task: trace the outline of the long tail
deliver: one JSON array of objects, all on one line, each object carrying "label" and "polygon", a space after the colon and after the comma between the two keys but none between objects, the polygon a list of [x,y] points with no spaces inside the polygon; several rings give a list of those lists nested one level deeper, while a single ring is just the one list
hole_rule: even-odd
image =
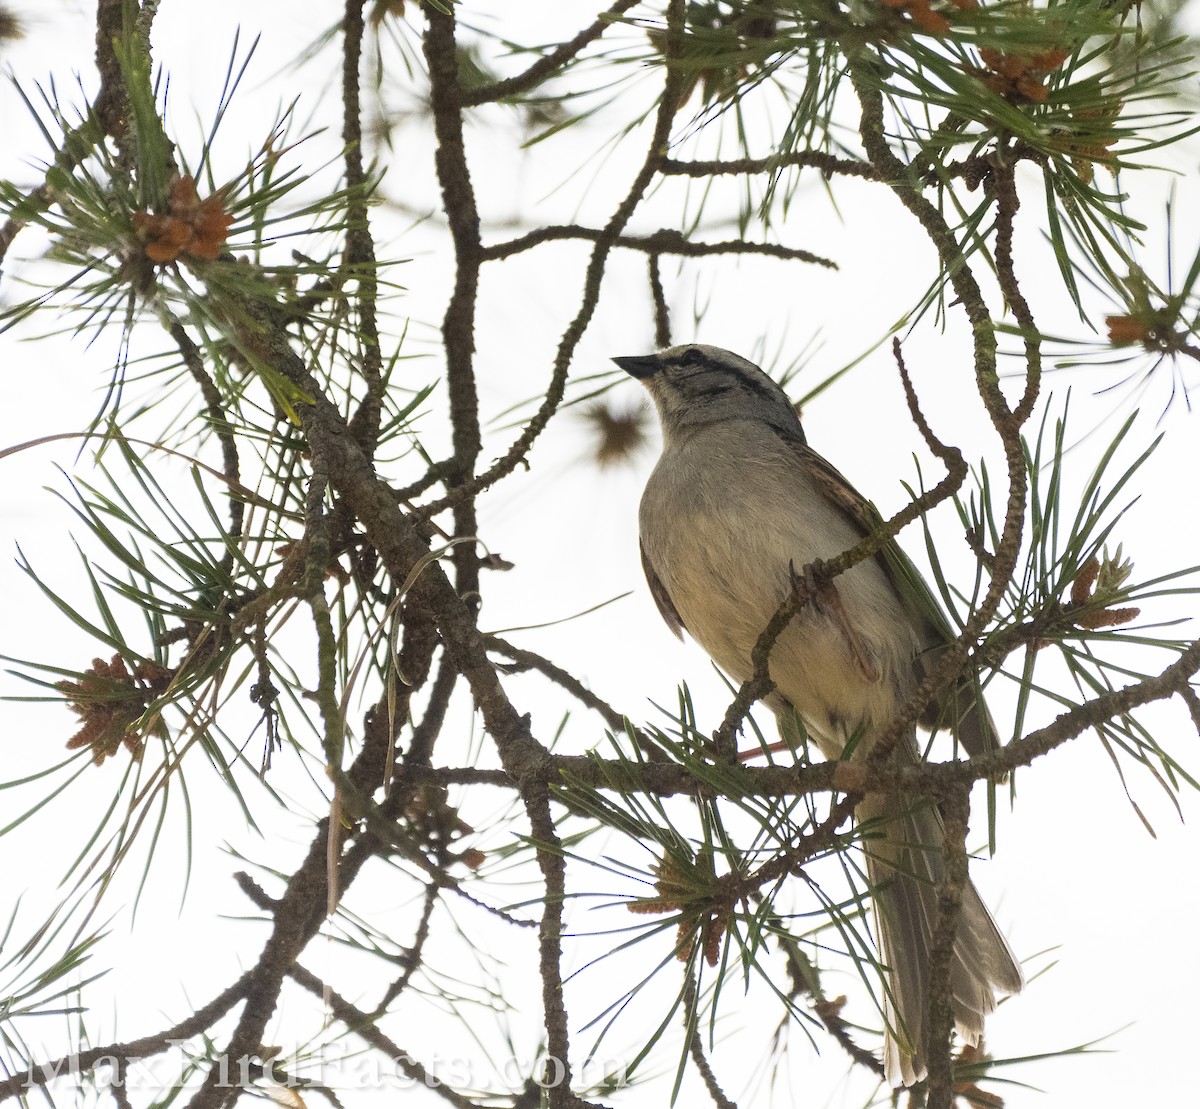
[{"label": "long tail", "polygon": [[[858,820],[868,826],[864,844],[873,899],[879,951],[887,970],[885,996],[885,1069],[888,1083],[910,1085],[926,1075],[925,1029],[932,934],[938,917],[937,888],[944,869],[944,834],[940,815],[930,802],[906,808],[901,800],[876,796],[859,805]],[[978,1043],[985,1017],[996,1008],[996,992],[1017,993],[1023,986],[1023,977],[1012,952],[971,882],[965,888],[950,974],[956,1026],[967,1043]]]}]

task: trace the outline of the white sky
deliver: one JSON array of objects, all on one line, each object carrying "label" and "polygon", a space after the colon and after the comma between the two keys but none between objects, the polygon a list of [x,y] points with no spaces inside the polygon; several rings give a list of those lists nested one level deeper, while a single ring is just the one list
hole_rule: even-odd
[{"label": "white sky", "polygon": [[[1158,833],[1147,836],[1096,738],[1085,736],[1019,775],[1017,810],[1001,809],[997,857],[972,873],[1031,976],[1050,968],[991,1020],[988,1045],[997,1056],[1036,1055],[1106,1038],[1100,1054],[1011,1068],[1008,1106],[1178,1104],[1192,1088],[1200,974],[1195,829],[1200,800],[1183,788],[1184,825],[1153,780],[1127,766],[1129,790]],[[702,718],[715,725],[727,697],[701,650],[676,643],[662,626],[642,582],[635,540],[636,503],[654,452],[630,469],[598,474],[587,461],[586,430],[570,411],[558,417],[531,456],[531,468],[482,500],[481,536],[517,568],[490,580],[481,625],[490,630],[557,620],[625,592],[632,595],[578,621],[513,637],[565,665],[622,711],[654,720],[652,704],[673,705],[677,682],[687,680]],[[751,354],[762,341],[786,361],[816,337],[823,346],[794,388],[801,390],[878,338],[930,278],[930,254],[899,205],[879,189],[850,182],[837,184],[837,211],[815,183],[794,202],[780,238],[839,260],[836,274],[762,259],[664,265],[678,340],[696,338]],[[153,872],[163,903],[143,906],[134,940],[122,940],[129,918],[117,913],[110,1010],[95,1013],[95,1039],[140,1035],[181,1014],[184,996],[202,1000],[257,948],[242,922],[210,918],[247,910],[227,875],[240,866],[208,845],[237,834],[228,802],[203,790],[191,900],[176,919],[181,882],[169,864]],[[212,106],[237,24],[244,43],[264,32],[223,154],[233,171],[267,131],[276,105],[300,91],[300,115],[328,121],[338,106],[322,85],[337,63],[326,58],[290,74],[288,61],[332,19],[327,3],[255,4],[209,3],[201,18],[166,0],[156,27],[157,58],[170,69],[176,136],[193,144]],[[74,470],[77,445],[69,442],[0,459],[0,596],[7,598],[0,653],[76,668],[99,653],[50,608],[15,565],[16,543],[39,571],[63,587],[78,575],[69,514],[43,486],[69,491],[55,464]],[[1048,376],[1046,403],[1058,413],[1069,385],[1076,440],[1112,409],[1143,405],[1126,456],[1129,460],[1161,429],[1167,436],[1136,486],[1141,498],[1117,534],[1142,579],[1186,565],[1200,548],[1195,486],[1200,439],[1181,402],[1160,417],[1167,393],[1159,380],[1139,399],[1128,390],[1097,396],[1119,376],[1109,369]],[[485,418],[534,396],[547,378],[557,338],[577,303],[587,248],[566,244],[488,267],[482,284],[478,366]],[[806,410],[809,439],[887,513],[902,504],[917,452],[933,481],[940,476],[908,420],[891,359],[882,349]],[[552,193],[549,188],[608,133],[598,124],[514,158],[496,116],[473,124],[468,139],[485,220],[521,214],[598,222],[630,176],[641,136]],[[24,345],[50,327],[43,323],[0,336],[7,404],[0,406],[0,447],[84,425],[94,411],[112,347],[62,336]],[[964,329],[954,316],[945,334],[925,324],[904,349],[934,431],[996,462],[995,442],[973,392]],[[121,758],[78,783],[66,805],[33,823],[36,838],[0,838],[0,869],[11,892],[31,885],[31,905],[51,900],[50,876],[83,845],[90,814],[115,788]],[[393,310],[412,319],[408,351],[433,355],[449,271],[449,250],[434,226],[416,228],[380,209],[381,255],[413,259],[395,273],[409,291]],[[24,85],[53,73],[63,99],[72,99],[72,71],[91,89],[91,4],[25,4],[30,36],[6,56]],[[614,256],[599,311],[575,357],[575,375],[603,372],[611,355],[647,352],[653,344],[642,255]],[[1027,176],[1017,251],[1040,322],[1078,333],[1037,225],[1040,183]],[[0,741],[19,774],[60,756],[71,718],[54,707],[2,704]],[[778,1099],[805,1106],[862,1104],[866,1094],[833,1048],[815,1065],[801,1034],[794,1034],[791,1080]],[[411,125],[400,130],[385,192],[419,208],[434,200],[427,138]],[[1159,159],[1175,169],[1176,256],[1188,260],[1200,241],[1198,149],[1194,140]],[[487,5],[506,34],[519,41],[549,40],[580,22],[587,3]],[[26,164],[44,153],[15,95],[0,92],[0,175],[32,183]],[[744,1094],[744,1070],[766,1050],[763,1026],[751,1021],[718,1047],[713,1063],[740,1104],[768,1105],[767,1091]],[[268,816],[269,845],[247,836],[236,845],[285,868],[308,841],[304,824],[285,813]],[[1161,742],[1193,773],[1200,771],[1196,737],[1176,704],[1146,714]],[[507,684],[543,739],[553,734],[563,705],[525,678]],[[572,986],[573,1015],[591,1015],[614,979],[601,967]],[[1137,179],[1136,212],[1158,222],[1170,181],[1162,175]],[[561,750],[581,752],[604,737],[596,721],[576,711],[562,737]],[[396,1037],[449,1059],[445,1027],[432,1018]],[[676,217],[680,194],[665,189],[634,224],[647,231]],[[970,571],[949,510],[939,514],[948,566]],[[381,871],[356,902],[403,906]],[[318,802],[300,775],[273,783],[294,795],[297,812]],[[483,457],[499,455],[514,433],[509,418],[495,421]],[[1075,449],[1082,475],[1101,448],[1111,422]],[[998,683],[991,702],[998,719],[1011,719],[1013,692]],[[1162,278],[1162,243],[1152,243],[1145,257]],[[632,1023],[613,1039],[623,1049],[637,1040]],[[613,394],[640,403],[632,381]],[[338,962],[317,944],[310,962]],[[976,810],[974,841],[983,844],[982,809]],[[903,536],[910,553],[921,553],[920,535]],[[1191,608],[1153,614],[1190,618]],[[286,1013],[272,1035],[288,1035]],[[0,793],[0,827],[10,802]],[[597,927],[577,910],[578,927]]]}]

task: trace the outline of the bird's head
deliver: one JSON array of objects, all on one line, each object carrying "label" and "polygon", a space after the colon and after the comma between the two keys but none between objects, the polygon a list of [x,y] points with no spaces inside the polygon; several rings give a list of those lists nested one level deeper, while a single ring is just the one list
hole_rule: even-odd
[{"label": "bird's head", "polygon": [[751,362],[723,348],[701,344],[687,344],[672,347],[651,355],[615,357],[613,361],[645,386],[656,405],[666,439],[683,429],[734,420],[755,420],[765,422],[791,435],[799,433],[799,421],[792,403],[782,388],[767,374]]}]

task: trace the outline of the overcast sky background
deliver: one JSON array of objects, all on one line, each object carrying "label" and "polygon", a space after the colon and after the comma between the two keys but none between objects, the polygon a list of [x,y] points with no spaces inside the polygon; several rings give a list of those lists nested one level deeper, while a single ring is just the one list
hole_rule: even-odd
[{"label": "overcast sky background", "polygon": [[[1196,868],[1200,798],[1183,788],[1184,823],[1154,781],[1126,766],[1129,790],[1158,835],[1148,836],[1097,740],[1085,736],[1017,775],[1018,809],[1001,806],[996,859],[974,864],[973,877],[1031,976],[1046,971],[989,1023],[989,1048],[998,1056],[1038,1055],[1101,1040],[1097,1054],[1013,1068],[1010,1077],[1036,1088],[1004,1091],[1010,1109],[1052,1105],[1180,1104],[1193,1088],[1200,970]],[[717,723],[728,695],[700,649],[677,643],[661,623],[643,583],[636,550],[636,503],[655,454],[650,448],[631,467],[600,472],[590,460],[587,426],[570,410],[557,417],[521,473],[481,500],[481,537],[516,568],[491,581],[480,623],[488,630],[553,622],[625,593],[630,595],[579,620],[512,637],[561,663],[628,715],[652,720],[686,679],[703,722]],[[881,189],[837,181],[835,208],[815,178],[791,207],[779,238],[838,260],[837,273],[751,258],[663,266],[677,339],[715,343],[748,354],[782,351],[781,367],[811,343],[820,348],[792,388],[798,394],[879,338],[932,276],[932,254],[898,204]],[[165,0],[155,30],[156,60],[169,67],[175,137],[195,150],[218,91],[235,30],[265,35],[218,153],[232,177],[266,134],[279,104],[300,93],[299,115],[337,126],[332,54],[295,69],[291,61],[332,21],[330,4],[207,3],[202,11]],[[100,988],[95,1038],[139,1036],[224,982],[251,925],[211,915],[246,913],[227,855],[198,844],[189,899],[180,911],[181,877],[167,864],[154,871],[161,901],[143,905],[134,940],[122,938],[128,918],[118,908],[113,942],[103,952],[117,970]],[[1143,579],[1187,565],[1200,547],[1196,486],[1200,447],[1193,416],[1160,375],[1140,394],[1118,384],[1119,370],[1099,368],[1047,376],[1045,406],[1057,414],[1070,387],[1076,474],[1082,482],[1118,419],[1141,408],[1125,456],[1129,461],[1161,430],[1166,438],[1136,483],[1140,498],[1116,534]],[[17,550],[60,587],[78,576],[70,512],[43,487],[68,491],[58,466],[86,473],[74,442],[0,458],[0,653],[76,667],[100,653],[47,604],[17,567]],[[548,377],[559,334],[576,309],[587,249],[565,243],[485,269],[477,346],[483,414],[492,421],[485,457],[500,454],[515,432],[502,412],[537,395]],[[598,122],[515,156],[506,130],[489,117],[475,120],[467,136],[489,241],[509,234],[488,224],[522,217],[599,223],[633,174],[642,134],[568,181],[568,171],[609,134]],[[904,503],[917,453],[931,482],[940,476],[910,422],[889,353],[881,348],[804,412],[809,440],[888,514]],[[0,406],[0,448],[87,425],[111,366],[113,338],[42,337],[44,321],[0,336],[6,402]],[[84,778],[23,835],[0,838],[0,871],[11,894],[30,886],[28,913],[54,900],[50,879],[78,849],[120,774],[121,757]],[[374,213],[382,257],[410,259],[394,273],[408,291],[392,308],[412,321],[406,348],[418,383],[436,372],[437,330],[451,272],[449,249],[438,229],[383,206]],[[926,323],[906,341],[905,354],[935,432],[996,462],[995,440],[973,390],[966,332],[954,314],[944,333]],[[24,86],[53,74],[63,100],[79,102],[73,72],[93,91],[91,4],[24,4],[29,35],[5,56]],[[643,256],[614,255],[597,315],[572,365],[577,377],[609,371],[611,355],[646,353],[654,346]],[[1177,174],[1139,175],[1132,210],[1156,224],[1174,187],[1176,249],[1184,267],[1200,243],[1200,148],[1194,139],[1155,158]],[[1042,279],[1024,288],[1044,328],[1080,335],[1038,229],[1041,182],[1025,176],[1017,267]],[[7,779],[60,758],[73,719],[59,707],[0,704]],[[815,1065],[800,1035],[779,1103],[810,1106],[862,1104],[862,1080],[844,1083],[845,1062],[831,1050]],[[555,41],[580,25],[592,4],[538,2],[470,6],[515,41]],[[398,129],[384,193],[419,211],[436,202],[428,137],[416,122]],[[0,90],[0,176],[32,184],[44,149],[12,89]],[[270,816],[268,844],[237,838],[239,847],[286,867],[308,843],[303,814],[320,810],[316,793],[296,775],[293,812]],[[719,1045],[713,1061],[735,1099],[764,1050],[763,1029],[751,1024]],[[1145,715],[1188,771],[1200,773],[1200,744],[1177,703]],[[563,704],[523,677],[507,683],[543,738],[555,731]],[[947,568],[970,574],[969,557],[948,507],[935,514]],[[682,194],[665,188],[636,217],[637,231],[675,225]],[[575,712],[560,743],[573,754],[603,741],[598,721]],[[990,699],[998,720],[1011,720],[1015,687],[998,680]],[[435,1052],[444,1027],[434,1019],[411,1033]],[[610,989],[604,972],[580,975],[575,991]],[[632,407],[643,402],[637,385],[622,381],[613,395]],[[1163,280],[1165,245],[1150,242],[1145,258]],[[357,894],[385,906],[393,894],[383,885]],[[1192,617],[1193,609],[1146,611],[1145,619]],[[983,845],[982,806],[976,805],[972,842]],[[648,103],[657,76],[629,90]],[[919,557],[922,537],[911,528],[902,540]],[[437,404],[421,430],[437,441]],[[218,815],[229,800],[199,793]],[[205,821],[234,840],[237,824]],[[625,1027],[620,1043],[636,1044],[636,1028]],[[313,148],[337,153],[330,135]],[[761,1088],[744,1103],[768,1104]],[[11,802],[0,792],[0,826]],[[25,691],[6,677],[4,692]]]}]

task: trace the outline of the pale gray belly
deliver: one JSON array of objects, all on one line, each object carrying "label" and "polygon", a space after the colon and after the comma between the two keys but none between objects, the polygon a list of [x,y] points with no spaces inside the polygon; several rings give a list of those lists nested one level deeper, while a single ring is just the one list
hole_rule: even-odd
[{"label": "pale gray belly", "polygon": [[[731,501],[702,487],[690,489],[688,499],[675,498],[670,520],[654,512],[655,492],[649,485],[642,513],[642,538],[648,557],[688,631],[722,669],[739,682],[752,676],[751,653],[764,629],[791,591],[793,569],[799,575],[810,562],[837,556],[860,538],[847,521],[818,501],[780,506],[777,498],[768,506]],[[833,582],[845,616],[831,615],[831,606],[810,602],[778,639],[771,655],[770,675],[778,690],[797,711],[827,757],[838,757],[846,739],[861,727],[868,733],[861,749],[869,749],[869,733],[879,731],[894,717],[914,683],[912,661],[920,648],[915,631],[885,575],[873,559],[852,568]]]}]

